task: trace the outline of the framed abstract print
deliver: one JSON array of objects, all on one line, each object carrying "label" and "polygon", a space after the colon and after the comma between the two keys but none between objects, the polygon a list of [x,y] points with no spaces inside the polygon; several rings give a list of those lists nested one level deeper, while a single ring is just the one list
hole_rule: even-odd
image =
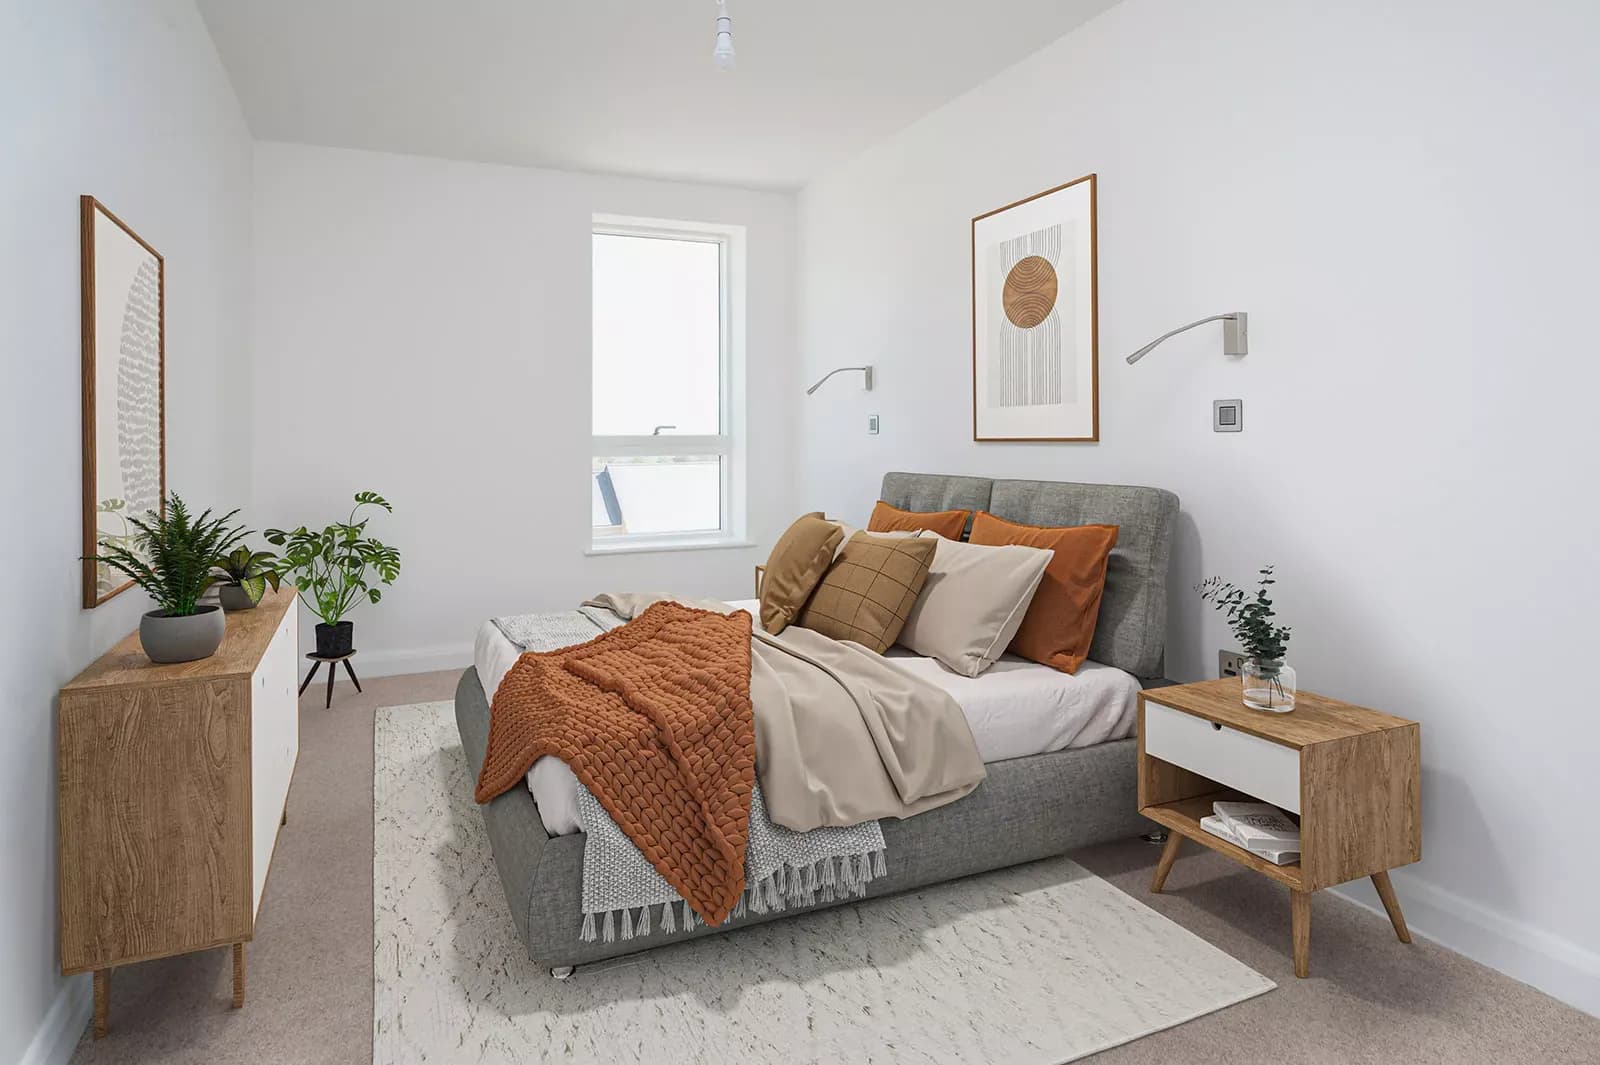
[{"label": "framed abstract print", "polygon": [[[164,260],[156,250],[90,195],[81,197],[82,310],[83,556],[93,556],[104,541],[130,542],[133,530],[127,519],[165,508],[164,427]],[[117,571],[86,557],[83,573],[83,606],[91,609],[131,586]]]},{"label": "framed abstract print", "polygon": [[972,219],[974,441],[1095,441],[1099,440],[1098,407],[1095,175],[1091,174]]}]

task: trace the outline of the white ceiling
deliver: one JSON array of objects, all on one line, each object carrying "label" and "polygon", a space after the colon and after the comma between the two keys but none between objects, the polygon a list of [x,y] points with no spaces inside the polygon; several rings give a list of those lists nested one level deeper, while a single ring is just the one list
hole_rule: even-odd
[{"label": "white ceiling", "polygon": [[1110,7],[1116,0],[860,0],[825,4],[800,0],[730,0],[739,68],[723,74],[712,66],[715,0],[197,0],[255,134],[259,138],[432,155],[458,159],[792,188],[904,126]]}]

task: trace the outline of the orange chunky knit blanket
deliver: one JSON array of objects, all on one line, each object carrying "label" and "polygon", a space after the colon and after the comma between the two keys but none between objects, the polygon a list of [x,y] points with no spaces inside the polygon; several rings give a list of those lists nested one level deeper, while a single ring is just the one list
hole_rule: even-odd
[{"label": "orange chunky knit blanket", "polygon": [[724,922],[742,894],[755,763],[754,725],[750,698],[751,622],[749,613],[720,614],[666,601],[654,604],[630,622],[579,645],[553,651],[523,653],[494,694],[486,754],[476,788],[476,800],[482,804],[522,782],[536,759],[547,754],[563,760],[647,859],[710,926]]}]

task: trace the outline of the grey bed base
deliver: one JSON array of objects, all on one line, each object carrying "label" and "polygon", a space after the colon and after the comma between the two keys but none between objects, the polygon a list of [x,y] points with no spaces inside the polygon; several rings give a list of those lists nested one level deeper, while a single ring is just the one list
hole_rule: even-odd
[{"label": "grey bed base", "polygon": [[[1051,856],[1096,843],[1138,835],[1152,826],[1137,814],[1135,739],[990,763],[986,781],[959,802],[904,820],[883,820],[889,875],[871,882],[868,896],[891,894]],[[1090,658],[1134,674],[1147,687],[1161,685],[1166,620],[1166,580],[1178,500],[1171,492],[1146,487],[1015,480],[893,472],[885,475],[879,496],[896,507],[913,510],[981,509],[1015,522],[1039,525],[1117,524],[1120,537],[1111,558]],[[489,838],[514,922],[534,962],[554,969],[575,966],[799,913],[805,908],[732,920],[720,927],[640,940],[586,943],[579,939],[583,834],[549,838],[529,789],[516,787],[482,807]],[[481,766],[487,739],[490,706],[474,668],[463,675],[455,697],[457,718],[469,766]]]},{"label": "grey bed base", "polygon": [[[905,820],[883,820],[889,875],[870,883],[867,896],[887,895],[1060,854],[1077,848],[1148,831],[1151,824],[1136,813],[1136,740],[1129,739],[989,764],[989,776],[972,794],[956,803]],[[484,821],[513,921],[535,963],[554,969],[585,964],[842,903],[838,902],[731,920],[715,930],[699,924],[693,932],[606,943],[580,940],[583,833],[548,838],[530,790],[520,785],[482,806]],[[459,682],[454,703],[468,766],[482,765],[489,724],[489,703],[474,668],[466,671]]]}]

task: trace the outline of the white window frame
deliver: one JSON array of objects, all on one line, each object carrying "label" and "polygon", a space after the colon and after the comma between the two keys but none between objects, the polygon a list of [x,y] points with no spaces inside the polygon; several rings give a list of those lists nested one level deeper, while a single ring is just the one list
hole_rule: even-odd
[{"label": "white window frame", "polygon": [[719,244],[720,296],[719,435],[632,435],[612,436],[591,434],[590,477],[594,458],[641,456],[685,458],[716,456],[720,458],[719,529],[676,533],[603,532],[590,523],[590,554],[599,554],[750,546],[745,537],[745,323],[743,306],[745,287],[745,227],[741,226],[600,214],[595,214],[591,236],[604,235],[706,242]]}]

